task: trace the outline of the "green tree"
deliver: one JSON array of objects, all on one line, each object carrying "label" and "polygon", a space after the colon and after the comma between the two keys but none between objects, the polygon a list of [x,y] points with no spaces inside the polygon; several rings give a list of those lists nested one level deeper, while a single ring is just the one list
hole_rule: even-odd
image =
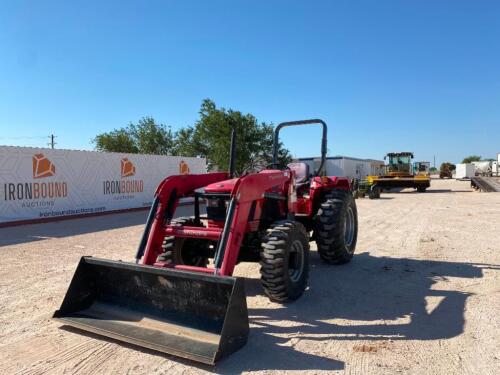
[{"label": "green tree", "polygon": [[152,117],[144,117],[135,124],[131,123],[126,127],[97,135],[93,140],[95,147],[98,151],[133,153],[165,155],[172,154],[174,146],[173,134],[170,128],[162,124],[157,124]]},{"label": "green tree", "polygon": [[131,134],[126,128],[122,128],[107,133],[103,133],[96,136],[92,141],[95,145],[96,150],[101,151],[113,152],[134,153],[138,153],[139,151]]},{"label": "green tree", "polygon": [[481,156],[475,155],[471,155],[463,159],[462,163],[470,163],[474,161],[479,161],[481,160]]},{"label": "green tree", "polygon": [[172,153],[173,145],[173,134],[170,128],[162,124],[156,124],[154,119],[150,117],[146,117],[139,120],[138,124],[131,124],[129,125],[131,133],[139,150],[140,153],[148,154],[167,155]]},{"label": "green tree", "polygon": [[[213,101],[206,99],[202,103],[199,113],[199,119],[194,126],[181,129],[175,135],[176,145],[175,154],[186,156],[203,156],[207,157],[210,169],[227,170],[229,166],[229,154],[232,128],[234,127],[237,133],[236,172],[241,173],[248,168],[252,168],[258,165],[263,168],[271,162],[274,127],[270,124],[258,122],[252,114],[243,114],[239,111],[222,108],[217,108]],[[285,164],[291,160],[289,152],[280,145],[279,157],[280,163]]]}]

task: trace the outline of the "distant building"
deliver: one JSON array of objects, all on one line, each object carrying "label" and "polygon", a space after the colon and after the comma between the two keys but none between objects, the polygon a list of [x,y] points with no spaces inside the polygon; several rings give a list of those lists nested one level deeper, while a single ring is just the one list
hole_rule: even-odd
[{"label": "distant building", "polygon": [[[335,156],[333,157],[327,157],[325,164],[325,174],[329,176],[342,176],[344,177],[362,179],[369,175],[380,175],[383,173],[384,165],[384,160],[364,159],[345,156]],[[312,157],[308,158],[297,158],[298,161],[308,164],[311,173],[319,167],[321,158],[317,157]]]}]

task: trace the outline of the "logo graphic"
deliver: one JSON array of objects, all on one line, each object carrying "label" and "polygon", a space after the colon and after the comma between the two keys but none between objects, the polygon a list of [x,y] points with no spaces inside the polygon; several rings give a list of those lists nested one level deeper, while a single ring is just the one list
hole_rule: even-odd
[{"label": "logo graphic", "polygon": [[33,178],[36,179],[53,176],[55,175],[55,165],[48,159],[44,155],[40,153],[41,154],[36,154],[32,157],[33,167]]},{"label": "logo graphic", "polygon": [[121,161],[121,180],[107,180],[103,181],[103,195],[119,195],[121,196],[114,199],[129,199],[134,198],[133,193],[142,193],[144,190],[144,185],[143,180],[139,180],[129,179],[124,180],[123,178],[134,176],[136,172],[136,169],[133,163],[127,158],[123,158]]},{"label": "logo graphic", "polygon": [[181,161],[179,165],[179,170],[180,174],[189,174],[190,172],[189,166],[186,162],[182,161]]},{"label": "logo graphic", "polygon": [[123,158],[121,161],[121,178],[128,177],[135,175],[136,170],[135,167],[132,162],[127,159],[128,158]]},{"label": "logo graphic", "polygon": [[[56,199],[68,197],[68,187],[67,182],[61,181],[49,181],[45,182],[19,181],[8,183],[4,183],[4,201],[31,201],[22,203],[22,208],[29,208],[52,207]],[[32,155],[33,179],[40,179],[57,175],[55,165],[46,157],[42,153]]]}]

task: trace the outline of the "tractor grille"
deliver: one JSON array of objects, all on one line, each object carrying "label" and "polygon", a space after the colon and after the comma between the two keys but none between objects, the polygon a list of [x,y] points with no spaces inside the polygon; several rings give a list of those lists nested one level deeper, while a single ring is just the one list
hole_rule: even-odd
[{"label": "tractor grille", "polygon": [[229,198],[224,196],[222,197],[216,196],[208,197],[207,195],[206,199],[207,205],[206,204],[207,219],[217,221],[224,221],[226,216],[227,209],[229,204]]}]

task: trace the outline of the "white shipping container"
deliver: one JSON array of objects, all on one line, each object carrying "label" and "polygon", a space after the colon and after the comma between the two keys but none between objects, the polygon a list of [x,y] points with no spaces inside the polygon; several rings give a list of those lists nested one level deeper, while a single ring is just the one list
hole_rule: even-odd
[{"label": "white shipping container", "polygon": [[473,165],[469,163],[465,164],[464,163],[460,164],[456,164],[455,178],[458,179],[469,179],[475,175],[475,169]]},{"label": "white shipping container", "polygon": [[347,177],[350,179],[355,178],[362,179],[371,174],[372,168],[372,161],[354,158],[344,157],[334,157],[332,158],[328,158],[326,162],[326,174],[329,176],[338,176]]},{"label": "white shipping container", "polygon": [[329,176],[343,176],[345,175],[344,170],[344,164],[343,159],[327,159],[326,162],[326,175]]},{"label": "white shipping container", "polygon": [[[369,175],[379,175],[383,170],[384,162],[382,161],[370,159],[364,159],[342,156],[337,156],[333,157],[327,157],[325,164],[325,174],[328,176],[346,177],[350,179],[354,178],[361,179],[365,178]],[[315,169],[319,168],[320,162],[320,158],[300,158],[296,161],[305,163],[309,165],[310,173],[314,173]]]},{"label": "white shipping container", "polygon": [[384,161],[371,160],[370,162],[371,168],[370,175],[375,176],[380,176],[384,174],[385,170],[385,165]]}]

